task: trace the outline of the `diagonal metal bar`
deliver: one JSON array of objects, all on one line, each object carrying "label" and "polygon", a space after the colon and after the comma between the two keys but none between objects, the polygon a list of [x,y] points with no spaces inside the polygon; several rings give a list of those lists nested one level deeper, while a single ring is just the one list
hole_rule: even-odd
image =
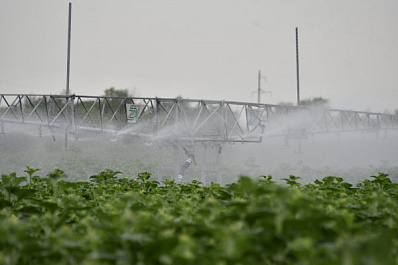
[{"label": "diagonal metal bar", "polygon": [[167,112],[167,111],[162,105],[162,107],[167,113],[166,117],[165,118],[163,121],[163,122],[160,127],[160,128],[164,128],[163,127],[166,122],[169,116],[170,117],[174,120],[174,119],[171,114],[174,108],[175,108],[175,104],[177,103],[173,103],[173,104],[169,111]]},{"label": "diagonal metal bar", "polygon": [[18,98],[19,105],[21,114],[21,118],[23,122],[25,121],[24,116],[24,111],[23,107],[22,100],[24,97],[24,95],[19,95]]},{"label": "diagonal metal bar", "polygon": [[108,122],[107,125],[109,125],[112,121],[114,119],[118,122],[117,118],[116,116],[122,105],[124,106],[126,101],[126,99],[123,99],[119,104],[116,110],[114,112],[110,105],[109,106],[113,114],[111,118]]},{"label": "diagonal metal bar", "polygon": [[199,105],[198,109],[199,109],[194,122],[192,126],[194,128],[197,124],[202,113],[204,108],[205,108],[204,105],[203,101],[199,101],[201,102],[198,102],[198,107]]},{"label": "diagonal metal bar", "polygon": [[5,115],[9,112],[7,111],[11,111],[11,112],[17,121],[18,119],[18,117],[17,116],[12,109],[13,106],[16,106],[14,105],[16,101],[18,98],[17,96],[12,103],[11,102],[11,106],[8,102],[5,97],[3,97],[5,104],[6,102],[7,108],[2,117],[2,118],[6,116]]},{"label": "diagonal metal bar", "polygon": [[[242,128],[239,124],[239,119],[242,115],[243,111],[245,110],[245,106],[242,106],[238,117],[235,117],[235,116],[232,111],[231,109],[231,111],[235,120],[234,125],[232,127],[231,131],[229,135],[229,139],[230,138],[232,137],[232,133],[234,133],[235,132],[237,136],[238,135],[242,140],[243,138],[242,134],[244,134],[244,132]],[[241,133],[237,132],[235,130],[236,126],[237,127],[239,128]]]},{"label": "diagonal metal bar", "polygon": [[60,109],[59,113],[56,115],[50,123],[50,125],[53,125],[57,120],[59,116],[63,115],[65,118],[65,114],[64,116],[63,111],[69,106],[69,102],[67,102],[62,109]]},{"label": "diagonal metal bar", "polygon": [[95,126],[96,127],[98,127],[96,123],[90,114],[90,113],[99,101],[99,98],[96,99],[88,110],[87,109],[81,97],[78,97],[78,101],[77,102],[81,101],[81,104],[86,112],[86,113],[82,119],[81,119],[79,124],[78,126],[82,125],[82,123],[87,119],[85,118],[89,117],[91,121]]},{"label": "diagonal metal bar", "polygon": [[[194,130],[192,134],[194,134],[205,125],[208,120],[213,116],[218,109],[220,107],[218,107],[213,111],[212,111],[206,119]],[[206,106],[208,106],[207,103]],[[208,111],[207,107],[206,108]]]},{"label": "diagonal metal bar", "polygon": [[32,114],[35,113],[36,113],[37,117],[39,118],[42,123],[43,121],[43,120],[40,115],[37,111],[37,109],[43,101],[44,97],[41,97],[41,98],[35,106],[34,105],[30,99],[31,98],[27,97],[29,102],[33,108],[33,109],[27,117],[26,120],[29,120]]}]

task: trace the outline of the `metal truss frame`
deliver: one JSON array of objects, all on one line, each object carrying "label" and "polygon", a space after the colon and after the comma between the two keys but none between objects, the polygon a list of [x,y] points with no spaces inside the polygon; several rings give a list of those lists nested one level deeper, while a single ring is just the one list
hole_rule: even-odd
[{"label": "metal truss frame", "polygon": [[[61,129],[73,133],[81,131],[97,131],[112,132],[118,134],[127,134],[138,135],[160,139],[204,142],[208,141],[225,142],[261,142],[261,137],[268,136],[285,136],[301,130],[308,134],[321,133],[353,131],[357,130],[370,131],[385,129],[398,129],[398,115],[368,112],[294,106],[261,104],[229,101],[201,100],[170,98],[128,98],[72,95],[67,97],[62,95],[37,95],[3,94],[0,98],[0,123],[17,123]],[[140,105],[140,112],[136,122],[128,124],[126,104]],[[162,138],[163,130],[174,132]]]},{"label": "metal truss frame", "polygon": [[[178,168],[179,148],[183,148],[186,153],[192,153],[195,143],[202,143],[202,180],[205,180],[207,172],[216,172],[217,178],[221,180],[219,161],[215,169],[211,169],[206,166],[206,148],[210,146],[219,146],[220,150],[223,143],[230,142],[261,142],[263,137],[269,137],[282,136],[288,138],[305,138],[310,134],[345,132],[354,131],[377,132],[381,130],[398,129],[398,115],[368,112],[297,106],[276,105],[229,101],[203,100],[171,98],[117,97],[70,95],[0,94],[0,119],[1,133],[5,133],[4,123],[13,123],[37,126],[40,132],[42,127],[48,127],[51,131],[57,130],[65,133],[65,150],[67,146],[67,135],[72,134],[76,137],[82,132],[89,131],[110,133],[114,136],[121,135],[128,135],[146,138],[155,142],[160,146],[169,145],[174,146],[175,159],[172,167],[165,166],[159,156],[159,177],[165,170],[173,171],[176,176],[179,172]],[[133,104],[138,110],[136,118],[133,122],[129,122],[127,104]],[[216,161],[220,160],[219,154]]]}]

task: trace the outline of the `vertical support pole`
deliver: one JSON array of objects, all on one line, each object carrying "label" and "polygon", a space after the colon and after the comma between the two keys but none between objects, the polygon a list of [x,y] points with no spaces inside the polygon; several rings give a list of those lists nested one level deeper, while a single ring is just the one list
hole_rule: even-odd
[{"label": "vertical support pole", "polygon": [[67,68],[66,87],[66,96],[69,96],[69,88],[70,70],[70,57],[71,39],[71,16],[72,8],[72,4],[70,1],[69,6],[68,25],[68,34],[67,53]]},{"label": "vertical support pole", "polygon": [[300,94],[299,77],[299,56],[298,39],[298,29],[296,26],[296,63],[297,79],[297,105],[300,105]]},{"label": "vertical support pole", "polygon": [[174,119],[174,129],[177,135],[174,137],[176,137],[174,145],[174,163],[173,167],[174,177],[176,182],[179,182],[178,176],[179,174],[179,130],[179,118],[180,106],[180,102],[177,98],[175,102],[174,101],[175,106]]},{"label": "vertical support pole", "polygon": [[260,101],[261,87],[261,72],[259,69],[258,74],[258,104],[260,104],[260,103],[261,99]]},{"label": "vertical support pole", "polygon": [[[70,69],[70,53],[71,33],[71,18],[72,4],[73,3],[69,2],[69,6],[68,25],[68,34],[67,53],[67,68],[66,87],[66,105],[68,105],[70,101],[69,94],[69,89]],[[65,142],[64,149],[67,150],[68,150],[68,132],[69,130],[68,127],[65,133]],[[65,108],[65,116],[68,122],[68,108]],[[72,114],[71,114],[73,117],[73,111]],[[73,106],[72,109],[73,110]]]},{"label": "vertical support pole", "polygon": [[[69,101],[70,99],[71,109],[71,122],[72,134],[75,134],[75,107],[74,102],[75,96],[74,94],[70,97]],[[78,101],[77,102],[78,104]]]},{"label": "vertical support pole", "polygon": [[179,147],[177,144],[173,146],[174,150],[174,157],[173,168],[174,178],[176,183],[180,180],[178,179],[179,171]]},{"label": "vertical support pole", "polygon": [[[21,96],[22,95],[18,95],[18,100],[19,104],[18,102],[20,108],[21,114],[21,120],[24,121],[24,110],[22,101]],[[23,99],[23,94],[22,97]]]},{"label": "vertical support pole", "polygon": [[48,117],[49,119],[48,123],[51,123],[53,120],[55,114],[54,113],[54,108],[55,102],[54,104],[55,98],[52,96],[50,96],[49,101],[50,99],[50,103]]},{"label": "vertical support pole", "polygon": [[155,122],[156,120],[154,127],[155,125],[155,136],[157,136],[157,134],[160,128],[159,127],[159,120],[160,108],[160,104],[161,104],[158,98],[156,96],[156,101],[155,118]]},{"label": "vertical support pole", "polygon": [[26,112],[26,108],[28,100],[28,96],[26,95],[24,96],[22,96],[22,102],[21,100],[22,108],[22,114],[23,120],[25,120],[24,113]]},{"label": "vertical support pole", "polygon": [[217,111],[219,115],[218,129],[219,133],[218,131],[220,137],[226,139],[228,136],[227,127],[226,112],[225,103],[226,102],[222,101],[219,106],[218,111]]},{"label": "vertical support pole", "polygon": [[216,161],[217,165],[216,163],[216,170],[217,182],[221,185],[222,180],[221,179],[221,156],[222,148],[221,143],[218,147]]},{"label": "vertical support pole", "polygon": [[[173,103],[175,104],[174,120],[174,129],[177,135],[176,136],[177,139],[178,139],[180,135],[179,124],[179,119],[180,105],[180,101],[178,99]],[[176,140],[177,142],[177,144],[179,144],[178,140]]]},{"label": "vertical support pole", "polygon": [[161,182],[163,178],[163,147],[160,145],[158,145],[158,181]]},{"label": "vertical support pole", "polygon": [[367,129],[369,133],[371,130],[371,124],[370,115],[368,114],[366,114],[367,120],[367,126],[368,128]]},{"label": "vertical support pole", "polygon": [[201,183],[202,181],[203,185],[206,185],[206,169],[207,171],[206,164],[206,157],[207,147],[205,143],[202,143],[202,150],[201,167]]},{"label": "vertical support pole", "polygon": [[[47,122],[49,125],[51,121],[53,116],[54,104],[51,95],[50,96],[48,100],[50,101],[47,104],[47,99],[45,96],[44,99],[47,117]],[[55,134],[54,136],[53,130],[51,126],[49,126],[50,130],[52,135],[53,141],[56,141]]]},{"label": "vertical support pole", "polygon": [[98,103],[99,111],[100,115],[100,119],[101,129],[105,129],[103,127],[104,120],[103,117],[104,111],[104,107],[106,98],[103,98],[103,108],[101,108],[101,98],[99,98]]}]

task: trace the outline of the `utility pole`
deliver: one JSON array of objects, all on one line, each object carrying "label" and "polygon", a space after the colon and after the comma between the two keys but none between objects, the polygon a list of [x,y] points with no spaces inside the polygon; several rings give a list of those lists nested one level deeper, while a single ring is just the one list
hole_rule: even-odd
[{"label": "utility pole", "polygon": [[72,4],[70,1],[69,6],[68,25],[68,34],[67,53],[67,68],[66,87],[66,96],[69,96],[69,88],[70,70],[70,57],[71,39],[71,16],[72,8]]},{"label": "utility pole", "polygon": [[261,72],[259,69],[258,74],[258,104],[260,104],[260,103],[261,99],[260,101],[261,87]]},{"label": "utility pole", "polygon": [[296,32],[296,62],[297,78],[297,105],[300,105],[300,94],[299,77],[299,56],[298,39],[298,30],[297,26],[295,30]]},{"label": "utility pole", "polygon": [[[257,97],[258,101],[257,101],[259,105],[261,102],[261,93],[269,93],[271,96],[272,98],[272,92],[270,91],[265,91],[261,89],[261,81],[262,79],[266,81],[266,77],[262,77],[261,74],[261,70],[259,70],[258,73],[258,82]],[[252,92],[252,96],[253,94],[254,93],[256,92]]]},{"label": "utility pole", "polygon": [[[69,86],[70,72],[70,58],[71,38],[71,20],[72,4],[73,3],[69,2],[68,25],[68,29],[67,58],[67,67],[66,86],[66,104],[67,106],[70,102],[69,94],[70,94]],[[64,146],[65,150],[68,150],[68,129],[65,133],[65,144]],[[68,121],[68,108],[65,108],[65,116]],[[73,117],[73,112],[71,114]]]},{"label": "utility pole", "polygon": [[[298,38],[298,28],[297,26],[295,30],[296,32],[296,61],[297,79],[297,106],[301,105],[300,104],[300,94],[299,77],[299,55]],[[301,137],[299,137],[298,140],[298,153],[300,154],[302,153],[301,142]]]}]

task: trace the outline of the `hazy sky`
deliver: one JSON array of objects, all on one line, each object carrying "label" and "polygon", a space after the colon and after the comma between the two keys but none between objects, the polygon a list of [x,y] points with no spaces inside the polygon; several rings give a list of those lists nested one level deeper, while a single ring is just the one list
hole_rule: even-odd
[{"label": "hazy sky", "polygon": [[[204,99],[218,99],[257,102],[257,73],[260,69],[267,80],[263,80],[263,88],[273,94],[262,94],[262,103],[296,102],[295,27],[299,28],[301,98],[322,97],[329,99],[333,108],[367,110],[379,112],[398,109],[398,0],[301,0],[208,0],[125,0],[82,0],[72,2],[72,41],[70,86],[72,93],[87,95],[101,95],[106,88],[128,89],[141,97],[182,97]],[[14,93],[57,94],[65,89],[68,1],[58,0],[0,0],[0,93]]]}]

